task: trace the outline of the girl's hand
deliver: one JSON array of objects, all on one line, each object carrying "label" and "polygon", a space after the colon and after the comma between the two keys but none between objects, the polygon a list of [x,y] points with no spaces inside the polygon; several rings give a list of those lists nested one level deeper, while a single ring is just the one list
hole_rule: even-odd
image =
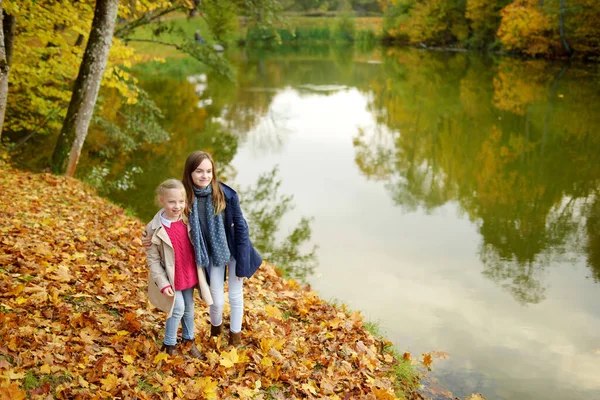
[{"label": "girl's hand", "polygon": [[147,248],[151,246],[151,237],[149,236],[148,235],[146,231],[145,230],[142,234],[142,245]]},{"label": "girl's hand", "polygon": [[173,297],[174,295],[173,289],[171,287],[167,287],[169,288],[166,288],[163,292],[166,296]]}]

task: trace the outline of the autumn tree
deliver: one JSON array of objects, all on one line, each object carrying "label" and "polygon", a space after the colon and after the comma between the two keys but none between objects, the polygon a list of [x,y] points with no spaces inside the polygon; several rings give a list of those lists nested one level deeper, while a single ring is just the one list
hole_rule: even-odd
[{"label": "autumn tree", "polygon": [[73,176],[76,168],[81,150],[87,135],[88,129],[95,106],[99,88],[106,65],[111,44],[119,4],[119,0],[97,0],[91,30],[81,65],[75,83],[67,114],[52,157],[52,165],[55,173],[63,173],[69,176]]},{"label": "autumn tree", "polygon": [[8,91],[8,80],[12,53],[12,49],[14,34],[14,17],[8,14],[3,11],[2,0],[0,0],[0,139],[1,139],[7,103]]},{"label": "autumn tree", "polygon": [[552,46],[552,22],[550,18],[539,5],[538,0],[517,0],[501,10],[502,21],[498,31],[498,36],[507,50],[516,50],[530,55],[545,54],[549,53]]},{"label": "autumn tree", "polygon": [[505,5],[506,0],[497,1],[481,0],[466,0],[466,6],[465,15],[469,23],[470,33],[470,47],[481,48],[494,41],[500,21],[500,8]]},{"label": "autumn tree", "polygon": [[468,25],[465,16],[465,4],[464,0],[424,0],[426,1],[416,3],[411,12],[411,18],[407,20],[406,27],[412,43],[426,43],[436,45],[444,45],[459,41],[465,40],[468,36]]}]

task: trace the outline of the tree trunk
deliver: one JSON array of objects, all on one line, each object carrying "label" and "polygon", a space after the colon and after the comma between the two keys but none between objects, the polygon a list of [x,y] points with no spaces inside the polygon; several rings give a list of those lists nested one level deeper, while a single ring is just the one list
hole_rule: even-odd
[{"label": "tree trunk", "polygon": [[71,99],[65,119],[52,156],[52,168],[55,173],[70,176],[74,175],[83,144],[84,144],[96,101],[103,74],[106,66],[113,35],[118,8],[119,0],[97,0],[91,30],[79,71],[75,82]]},{"label": "tree trunk", "polygon": [[15,17],[8,15],[3,12],[2,0],[0,0],[0,142],[1,140],[7,103],[8,93],[8,80],[10,67],[12,56],[12,50],[14,38],[14,25]]},{"label": "tree trunk", "polygon": [[559,24],[560,37],[564,48],[568,55],[571,56],[573,52],[568,43],[565,36],[564,25],[565,0],[560,0]]}]

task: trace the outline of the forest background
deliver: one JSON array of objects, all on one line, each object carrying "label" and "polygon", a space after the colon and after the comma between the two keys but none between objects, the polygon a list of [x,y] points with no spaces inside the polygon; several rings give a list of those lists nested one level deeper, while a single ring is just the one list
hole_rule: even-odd
[{"label": "forest background", "polygon": [[[4,147],[4,159],[35,136],[57,136],[51,159],[44,161],[55,172],[73,176],[90,125],[104,131],[121,145],[119,151],[131,151],[142,143],[167,140],[167,134],[160,126],[161,112],[138,85],[130,70],[135,63],[168,54],[170,47],[175,52],[188,54],[229,79],[235,80],[235,71],[225,58],[219,55],[220,46],[282,45],[290,42],[313,41],[380,42],[390,45],[415,45],[423,48],[468,49],[510,53],[522,56],[553,58],[573,57],[596,62],[600,53],[600,6],[596,0],[298,0],[208,0],[201,2],[197,0],[105,0],[97,1],[3,0],[0,45],[0,137]],[[219,46],[199,46],[193,34],[166,22],[184,18],[198,18],[202,41]],[[105,108],[103,103],[107,98],[115,105],[115,96],[119,96],[118,107]],[[100,88],[111,96],[100,96],[96,107]]]}]

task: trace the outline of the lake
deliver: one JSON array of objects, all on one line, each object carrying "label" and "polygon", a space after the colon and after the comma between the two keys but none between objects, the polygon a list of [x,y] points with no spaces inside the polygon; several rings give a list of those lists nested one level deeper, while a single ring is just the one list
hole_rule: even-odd
[{"label": "lake", "polygon": [[281,242],[304,216],[310,219],[311,240],[302,243],[301,250],[308,253],[315,244],[318,264],[306,280],[325,300],[338,301],[364,313],[401,350],[418,355],[430,351],[448,352],[450,358],[434,361],[432,375],[440,386],[461,397],[478,391],[488,399],[600,399],[600,77],[597,66],[406,49],[312,47],[303,49],[283,48],[276,52],[257,49],[232,52],[229,56],[238,69],[237,83],[227,82],[188,60],[168,60],[166,65],[151,64],[137,71],[142,86],[164,111],[164,127],[172,135],[168,143],[146,145],[103,165],[97,151],[105,141],[91,134],[77,173],[86,180],[100,171],[103,180],[113,182],[106,195],[148,221],[155,212],[153,190],[162,179],[181,176],[184,159],[192,150],[201,149],[214,153],[219,171],[236,190],[252,187],[260,176],[275,170],[280,196],[290,195],[294,206],[280,217],[272,235]]}]

